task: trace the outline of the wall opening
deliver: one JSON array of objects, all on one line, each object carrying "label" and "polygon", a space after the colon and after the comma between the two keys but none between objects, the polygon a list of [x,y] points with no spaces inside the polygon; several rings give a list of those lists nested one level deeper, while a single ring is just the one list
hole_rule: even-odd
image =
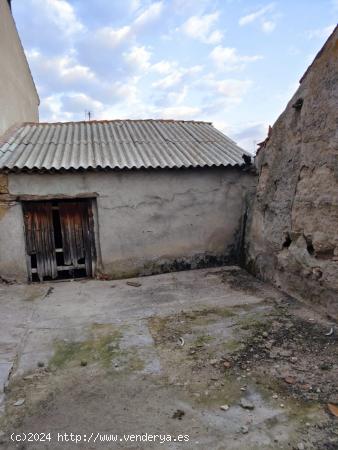
[{"label": "wall opening", "polygon": [[91,199],[77,199],[75,200],[59,200],[23,202],[28,270],[30,281],[45,281],[57,279],[68,279],[89,277],[93,276],[96,253]]},{"label": "wall opening", "polygon": [[313,245],[311,237],[307,236],[306,235],[305,239],[307,246],[307,250],[310,255],[314,255],[315,251]]},{"label": "wall opening", "polygon": [[285,237],[283,244],[283,248],[289,248],[292,242],[291,238],[289,233],[287,233],[286,232]]}]

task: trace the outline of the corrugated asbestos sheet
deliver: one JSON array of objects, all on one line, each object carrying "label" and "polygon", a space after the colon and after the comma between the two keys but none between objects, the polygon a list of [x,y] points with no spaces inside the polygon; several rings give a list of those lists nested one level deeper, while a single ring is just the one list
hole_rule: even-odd
[{"label": "corrugated asbestos sheet", "polygon": [[23,124],[0,142],[0,169],[13,171],[46,170],[109,169],[202,167],[243,165],[242,155],[247,153],[235,144],[236,143],[214,128],[210,123],[185,121],[145,120],[116,120],[112,121],[96,121],[84,122]]}]

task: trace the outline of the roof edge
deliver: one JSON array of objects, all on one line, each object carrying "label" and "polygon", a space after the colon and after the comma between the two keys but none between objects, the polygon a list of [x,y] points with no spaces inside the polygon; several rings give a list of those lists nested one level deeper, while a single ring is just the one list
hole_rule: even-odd
[{"label": "roof edge", "polygon": [[32,125],[49,125],[70,124],[91,123],[100,123],[123,122],[148,122],[179,123],[188,123],[205,124],[213,126],[213,123],[208,121],[196,120],[172,119],[158,119],[148,118],[146,119],[104,119],[92,120],[66,121],[46,122],[48,121],[42,122],[29,122],[31,121],[22,122],[21,126]]},{"label": "roof edge", "polygon": [[242,164],[237,163],[233,164],[210,164],[212,165],[201,164],[185,166],[180,166],[176,165],[172,166],[167,165],[165,166],[143,166],[139,167],[135,166],[127,167],[129,166],[121,167],[98,167],[62,168],[54,169],[56,168],[39,168],[35,167],[31,168],[25,167],[21,168],[15,167],[11,168],[5,167],[0,169],[0,173],[13,174],[25,173],[28,174],[43,174],[47,173],[49,174],[72,173],[97,172],[111,172],[134,171],[147,171],[178,170],[201,169],[210,169],[217,168],[224,169],[235,168],[241,170],[245,170],[247,166],[243,160]]}]

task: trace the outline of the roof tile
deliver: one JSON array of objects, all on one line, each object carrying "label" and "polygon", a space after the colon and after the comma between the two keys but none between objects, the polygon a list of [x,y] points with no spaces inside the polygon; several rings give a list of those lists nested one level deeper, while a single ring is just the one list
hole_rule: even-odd
[{"label": "roof tile", "polygon": [[210,123],[189,121],[151,120],[115,120],[111,121],[100,121],[57,123],[26,123],[16,128],[0,143],[0,170],[18,171],[33,170],[62,170],[93,169],[170,168],[189,167],[233,166],[243,164],[242,156],[247,153],[233,141],[216,129]]}]

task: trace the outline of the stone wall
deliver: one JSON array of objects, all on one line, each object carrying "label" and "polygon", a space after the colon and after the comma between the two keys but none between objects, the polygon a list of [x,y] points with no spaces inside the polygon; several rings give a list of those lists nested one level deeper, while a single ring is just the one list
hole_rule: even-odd
[{"label": "stone wall", "polygon": [[269,139],[256,158],[259,174],[259,181],[246,236],[246,262],[250,270],[262,278],[271,281],[286,292],[326,307],[331,311],[338,310],[338,127],[338,33],[336,29],[303,77],[299,88],[283,112],[274,125]]}]

